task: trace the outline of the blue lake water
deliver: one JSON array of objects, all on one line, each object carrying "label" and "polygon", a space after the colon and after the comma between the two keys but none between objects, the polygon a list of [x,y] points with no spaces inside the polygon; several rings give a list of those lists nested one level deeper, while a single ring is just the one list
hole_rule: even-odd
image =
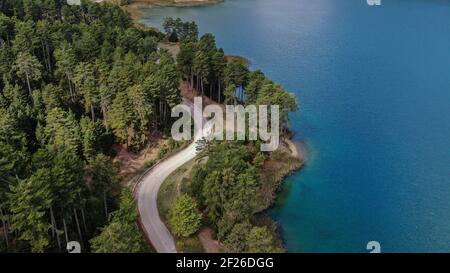
[{"label": "blue lake water", "polygon": [[160,25],[166,15],[197,21],[201,31],[214,33],[220,46],[228,53],[246,56],[252,61],[252,67],[262,69],[268,76],[296,94],[301,102],[301,110],[290,117],[296,140],[303,141],[307,150],[307,164],[304,169],[288,178],[274,208],[268,212],[280,225],[285,244],[289,252],[366,252],[367,241],[379,240],[383,252],[450,251],[450,0],[383,0],[380,7],[370,7],[364,0],[227,0],[223,4],[201,7],[179,8],[145,8],[144,24]]}]

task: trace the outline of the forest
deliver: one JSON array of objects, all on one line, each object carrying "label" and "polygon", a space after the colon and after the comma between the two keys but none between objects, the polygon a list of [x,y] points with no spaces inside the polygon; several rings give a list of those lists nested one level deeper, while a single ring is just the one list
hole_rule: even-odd
[{"label": "forest", "polygon": [[[288,114],[298,108],[295,97],[270,80],[260,71],[249,71],[248,67],[236,61],[228,59],[223,50],[217,47],[212,33],[200,36],[196,23],[167,18],[164,23],[164,33],[134,24],[129,14],[116,5],[107,3],[97,4],[83,0],[81,6],[68,6],[65,0],[0,0],[0,203],[1,233],[0,252],[65,252],[66,243],[75,240],[81,243],[83,252],[142,252],[151,251],[137,223],[138,217],[132,192],[124,184],[117,165],[113,161],[115,153],[112,145],[122,145],[132,152],[137,152],[151,144],[151,137],[156,131],[168,135],[172,123],[171,108],[181,102],[180,82],[187,82],[192,90],[196,90],[219,103],[280,105],[283,132],[287,132],[289,124]],[[255,168],[248,163],[251,155],[245,152],[246,144],[208,144],[209,162],[197,171],[196,189],[191,193],[218,230],[219,237],[228,240],[235,251],[256,251],[256,245],[235,246],[248,226],[247,216],[252,210],[244,200],[253,194],[238,183],[233,189],[221,188],[223,174],[215,174],[215,170],[229,166],[235,180],[258,185]],[[238,195],[238,199],[228,198],[231,207],[219,206],[214,198],[219,190]],[[176,58],[158,45],[163,41],[180,43],[180,51]],[[216,156],[221,150],[236,151],[233,162],[223,162]],[[254,226],[249,235],[251,242],[265,236],[266,231]]]}]

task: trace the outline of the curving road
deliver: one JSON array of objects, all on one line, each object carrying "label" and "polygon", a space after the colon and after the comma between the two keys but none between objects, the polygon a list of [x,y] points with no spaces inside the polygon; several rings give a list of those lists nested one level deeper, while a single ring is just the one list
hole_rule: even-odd
[{"label": "curving road", "polygon": [[[157,206],[157,198],[160,187],[167,177],[173,172],[187,162],[195,157],[197,153],[197,140],[201,139],[203,135],[207,135],[210,131],[210,128],[201,128],[201,126],[195,126],[195,130],[194,141],[188,147],[169,158],[156,165],[141,178],[136,190],[136,195],[141,224],[146,234],[156,251],[160,253],[176,253],[176,249],[174,239],[165,225],[160,218]],[[205,124],[206,120],[200,120],[202,116],[200,112],[200,115],[194,115],[194,121],[196,125]],[[194,108],[192,103],[184,101],[184,104],[189,106],[192,114]],[[197,111],[202,112],[199,108]]]}]

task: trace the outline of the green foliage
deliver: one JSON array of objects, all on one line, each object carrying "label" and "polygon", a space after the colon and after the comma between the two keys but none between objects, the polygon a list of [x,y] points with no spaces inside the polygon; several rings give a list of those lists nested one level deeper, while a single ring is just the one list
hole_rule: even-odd
[{"label": "green foliage", "polygon": [[128,95],[124,92],[120,92],[116,97],[113,102],[112,107],[110,114],[110,125],[119,141],[124,142],[128,142],[129,130],[133,120],[133,114],[130,110],[131,106]]},{"label": "green foliage", "polygon": [[64,111],[60,108],[53,108],[48,114],[46,120],[46,125],[44,129],[45,139],[45,143],[51,147],[55,149],[67,149],[75,153],[78,153],[81,143],[81,134],[79,125],[76,119],[72,113]]},{"label": "green foliage", "polygon": [[184,194],[178,197],[175,202],[170,212],[170,216],[169,221],[171,228],[172,232],[177,236],[187,237],[197,232],[200,226],[201,222],[201,214],[198,212],[197,203],[191,196]]},{"label": "green foliage", "polygon": [[151,36],[149,36],[139,39],[137,46],[137,54],[142,57],[142,62],[145,62],[150,61],[151,58],[153,53],[157,51],[158,41],[159,40],[155,37]]},{"label": "green foliage", "polygon": [[252,225],[248,222],[242,222],[244,223],[239,223],[235,225],[234,226],[231,230],[226,239],[224,242],[227,247],[227,251],[233,253],[241,253],[246,251],[247,249],[247,237],[249,233],[252,228]]},{"label": "green foliage", "polygon": [[256,101],[256,105],[279,105],[280,109],[280,125],[281,129],[285,130],[288,128],[289,116],[288,116],[290,112],[297,111],[298,107],[295,95],[289,93],[283,89],[281,85],[270,82],[267,81],[261,88],[258,94]]},{"label": "green foliage", "polygon": [[112,141],[112,137],[110,133],[106,130],[100,121],[93,121],[87,117],[82,117],[80,121],[81,134],[82,138],[82,149],[84,158],[88,160],[100,153],[109,154]]},{"label": "green foliage", "polygon": [[191,76],[192,69],[194,56],[196,49],[196,43],[190,39],[189,39],[182,41],[180,44],[180,50],[177,56],[177,64],[179,69],[187,79]]},{"label": "green foliage", "polygon": [[86,186],[83,179],[84,175],[84,162],[72,151],[68,149],[59,152],[54,158],[53,169],[52,167],[53,187],[54,195],[58,197],[58,206],[66,213],[75,207],[81,205],[80,194],[84,191]]},{"label": "green foliage", "polygon": [[256,209],[254,201],[258,193],[259,187],[258,175],[255,167],[250,164],[252,156],[243,144],[235,142],[213,142],[208,145],[204,154],[209,156],[205,164],[195,169],[191,176],[190,192],[194,193],[208,217],[208,219],[218,232],[219,238],[225,238],[236,223],[249,220]]},{"label": "green foliage", "polygon": [[7,201],[7,194],[10,190],[9,188],[12,183],[17,179],[16,177],[22,176],[26,175],[27,171],[28,154],[22,151],[15,150],[14,147],[5,143],[0,141],[0,206]]},{"label": "green foliage", "polygon": [[110,158],[102,154],[99,154],[94,157],[90,159],[85,169],[85,174],[89,181],[88,186],[90,190],[94,195],[99,196],[106,192],[111,198],[118,196],[120,192],[120,183],[119,170],[117,166],[112,162]]},{"label": "green foliage", "polygon": [[235,225],[227,237],[224,243],[228,252],[237,253],[247,252],[252,253],[276,253],[283,252],[282,248],[278,246],[278,243],[275,238],[273,232],[270,231],[268,227],[264,226],[253,226],[248,222],[243,222]]},{"label": "green foliage", "polygon": [[139,128],[143,131],[147,131],[150,126],[152,116],[153,112],[153,106],[154,104],[152,96],[152,90],[147,90],[141,85],[135,85],[128,88],[127,93],[128,91],[128,97],[130,98],[130,102],[135,110],[135,113],[137,118],[136,122],[138,123],[137,126]]},{"label": "green foliage", "polygon": [[227,85],[232,85],[236,87],[243,86],[247,84],[248,76],[249,72],[247,67],[240,63],[240,62],[234,60],[229,62],[228,62],[227,66],[225,70],[225,81]]},{"label": "green foliage", "polygon": [[168,18],[164,18],[163,27],[166,34],[166,38],[171,42],[183,41],[187,39],[191,39],[196,40],[198,37],[198,28],[195,22],[182,22],[181,18],[174,19],[170,17],[166,17]]},{"label": "green foliage", "polygon": [[[205,179],[202,192],[205,200],[206,210],[210,220],[214,223],[221,229],[220,220],[226,216],[231,217],[226,222],[233,222],[240,221],[247,218],[253,211],[251,202],[249,202],[256,193],[259,186],[255,168],[249,163],[250,158],[245,146],[231,142],[222,142],[208,147],[209,157],[205,167],[208,174]],[[226,232],[219,230],[219,234]]]},{"label": "green foliage", "polygon": [[252,72],[249,75],[249,82],[246,88],[246,101],[245,99],[246,104],[255,104],[262,86],[267,80],[264,74],[259,70]]},{"label": "green foliage", "polygon": [[207,175],[207,171],[201,166],[197,165],[195,166],[194,166],[191,174],[189,187],[188,189],[188,193],[195,198],[199,203],[202,207],[204,203],[204,199],[202,193],[204,182]]},{"label": "green foliage", "polygon": [[131,192],[128,190],[124,190],[122,196],[119,210],[113,213],[111,222],[104,228],[98,236],[90,240],[92,251],[98,253],[130,253],[147,252],[148,248],[140,230],[137,224],[137,214],[134,199]]},{"label": "green foliage", "polygon": [[50,226],[45,220],[46,211],[50,208],[53,197],[51,193],[49,181],[51,181],[49,170],[41,169],[28,179],[19,181],[18,185],[13,185],[11,189],[10,204],[9,206],[12,212],[11,223],[11,230],[19,232],[19,239],[29,242],[32,252],[43,252],[49,244],[50,239],[48,233]]},{"label": "green foliage", "polygon": [[75,68],[75,73],[73,81],[77,89],[83,97],[85,109],[86,112],[91,113],[92,120],[95,120],[95,108],[98,104],[100,99],[99,97],[98,78],[95,73],[95,66],[92,64],[81,62]]},{"label": "green foliage", "polygon": [[[13,232],[8,233],[13,249],[31,250],[36,252],[64,250],[62,234],[68,238],[87,242],[107,220],[107,215],[116,209],[120,188],[118,170],[104,154],[109,154],[113,143],[111,134],[115,133],[118,140],[125,142],[137,135],[146,139],[150,130],[170,125],[170,109],[177,101],[179,75],[174,62],[165,61],[157,64],[160,58],[156,52],[161,33],[133,27],[131,17],[117,6],[106,3],[99,5],[89,1],[82,1],[82,6],[68,6],[65,1],[54,0],[36,1],[1,1],[0,30],[0,203]],[[142,83],[151,75],[158,80],[152,89]],[[137,230],[135,217],[132,224],[123,227],[125,234]],[[153,111],[162,101],[166,106],[165,112]],[[164,119],[159,116],[164,116],[168,122],[150,122]],[[147,95],[153,95],[149,101]]]},{"label": "green foliage", "polygon": [[194,56],[193,63],[193,71],[200,80],[200,84],[201,84],[200,88],[202,92],[203,95],[204,91],[204,82],[209,72],[209,62],[208,57],[204,51],[197,51]]},{"label": "green foliage", "polygon": [[258,152],[253,160],[253,165],[258,168],[262,168],[263,165],[265,160],[265,155],[261,152],[259,152],[259,154]]},{"label": "green foliage", "polygon": [[273,253],[282,252],[281,248],[276,246],[275,238],[274,237],[267,227],[253,227],[248,234],[246,239],[248,245],[246,251],[252,253]]},{"label": "green foliage", "polygon": [[21,111],[22,110],[14,111],[11,107],[7,110],[0,108],[0,140],[12,146],[15,150],[19,150],[26,151],[28,143],[27,140],[27,133],[21,128],[23,120],[18,118],[18,115],[22,115],[26,114]]},{"label": "green foliage", "polygon": [[27,52],[20,52],[17,57],[14,67],[16,71],[17,76],[22,78],[27,85],[30,96],[32,91],[32,87],[31,82],[40,80],[42,76],[41,72],[42,66],[37,58]]},{"label": "green foliage", "polygon": [[[201,155],[207,158],[206,162],[195,167],[191,173],[188,191],[197,200],[207,217],[208,222],[217,232],[218,239],[223,241],[227,251],[232,252],[281,252],[278,242],[272,230],[265,227],[254,226],[255,218],[254,214],[259,210],[261,195],[260,169],[265,159],[264,154],[258,152],[250,145],[240,142],[225,142],[212,142],[208,143],[205,150]],[[259,243],[253,241],[260,240],[261,236],[266,236]]]},{"label": "green foliage", "polygon": [[63,108],[65,104],[68,100],[68,98],[63,89],[58,86],[56,86],[52,84],[47,84],[42,90],[42,99],[45,106],[47,112],[48,112],[54,108]]}]

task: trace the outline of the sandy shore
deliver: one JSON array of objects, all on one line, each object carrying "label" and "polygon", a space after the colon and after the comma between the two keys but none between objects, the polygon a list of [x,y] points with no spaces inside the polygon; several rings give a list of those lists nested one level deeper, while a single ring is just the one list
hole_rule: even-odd
[{"label": "sandy shore", "polygon": [[304,158],[302,153],[301,153],[299,148],[297,146],[292,140],[286,138],[282,140],[287,144],[289,149],[290,149],[291,153],[292,156],[299,159],[303,159]]},{"label": "sandy shore", "polygon": [[223,0],[136,0],[131,2],[133,3],[131,4],[150,4],[164,6],[193,6],[198,5],[213,4],[223,2]]},{"label": "sandy shore", "polygon": [[176,6],[181,7],[194,6],[214,4],[219,3],[225,0],[136,0],[123,8],[128,11],[131,15],[134,20],[139,20],[144,15],[140,9],[143,6]]},{"label": "sandy shore", "polygon": [[[165,6],[182,7],[197,6],[215,4],[220,3],[225,1],[223,0],[132,0],[131,3],[125,6],[122,6],[122,8],[129,12],[133,20],[137,20],[141,19],[144,14],[140,9],[143,6]],[[99,3],[105,2],[107,0],[91,0],[92,2]]]}]

